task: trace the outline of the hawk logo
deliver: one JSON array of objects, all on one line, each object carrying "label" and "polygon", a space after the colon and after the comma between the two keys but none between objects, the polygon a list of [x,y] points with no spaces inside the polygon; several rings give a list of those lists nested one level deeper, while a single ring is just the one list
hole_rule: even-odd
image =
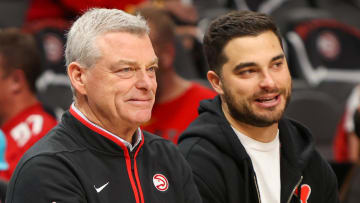
[{"label": "hawk logo", "polygon": [[169,186],[168,180],[167,179],[164,175],[160,174],[155,174],[153,177],[153,181],[154,185],[159,191],[163,192],[167,190]]},{"label": "hawk logo", "polygon": [[[305,184],[303,184],[304,185],[301,185],[300,197],[300,201],[301,203],[305,203],[309,202],[306,200],[308,200],[311,193],[311,187],[309,185]],[[298,187],[295,191],[295,193],[298,197],[299,194]]]}]

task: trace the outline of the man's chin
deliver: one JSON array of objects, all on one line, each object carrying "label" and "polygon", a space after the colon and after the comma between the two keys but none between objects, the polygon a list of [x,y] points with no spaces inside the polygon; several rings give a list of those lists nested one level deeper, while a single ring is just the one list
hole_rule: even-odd
[{"label": "man's chin", "polygon": [[234,118],[239,121],[247,124],[252,126],[261,127],[268,127],[278,122],[281,118],[283,114],[283,111],[281,110],[278,110],[274,111],[266,111],[258,112],[260,111],[254,112],[255,111],[250,111],[244,114],[245,113],[239,114],[234,114],[234,112],[231,113]]},{"label": "man's chin", "polygon": [[257,127],[267,127],[272,125],[278,122],[282,117],[283,113],[281,112],[273,112],[268,114],[271,114],[269,115],[259,115],[255,117],[257,117],[256,122],[254,122]]},{"label": "man's chin", "polygon": [[253,122],[253,125],[257,127],[268,127],[278,122],[280,120],[278,119],[260,119],[255,122]]},{"label": "man's chin", "polygon": [[140,111],[142,112],[137,112],[137,113],[132,120],[134,121],[132,122],[139,124],[137,125],[141,125],[148,122],[151,118],[151,110],[150,112],[148,111],[144,111],[146,112]]}]

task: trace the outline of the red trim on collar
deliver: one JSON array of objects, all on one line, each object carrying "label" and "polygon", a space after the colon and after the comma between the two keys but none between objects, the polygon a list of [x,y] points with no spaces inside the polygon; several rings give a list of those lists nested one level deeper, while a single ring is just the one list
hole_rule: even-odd
[{"label": "red trim on collar", "polygon": [[138,153],[144,142],[144,138],[143,133],[141,133],[142,135],[142,139],[135,153],[134,158],[134,164],[135,176],[138,188],[139,188],[139,191],[141,199],[141,203],[144,203],[144,197],[141,185],[139,178],[136,159]]},{"label": "red trim on collar", "polygon": [[[126,145],[118,139],[114,137],[114,136],[107,132],[102,129],[95,126],[93,124],[86,120],[74,110],[72,104],[69,110],[69,111],[77,120],[78,120],[87,127],[91,129],[93,131],[101,135],[114,142],[118,145],[123,149],[127,149]],[[141,134],[143,141],[143,135]]]},{"label": "red trim on collar", "polygon": [[[140,203],[140,199],[141,199],[141,203],[144,203],[144,198],[138,174],[138,172],[136,164],[136,157],[138,153],[144,142],[144,137],[142,131],[141,132],[142,139],[135,153],[134,158],[135,177],[137,182],[137,185],[139,189],[139,192],[138,192],[131,168],[131,160],[128,149],[127,148],[124,143],[117,139],[107,132],[99,128],[98,128],[90,123],[77,113],[73,108],[73,106],[71,106],[69,110],[70,113],[78,120],[87,127],[97,133],[116,143],[118,145],[123,149],[126,163],[127,172],[130,180],[131,186],[133,190],[136,203]],[[140,191],[140,195],[139,197],[139,193]]]}]

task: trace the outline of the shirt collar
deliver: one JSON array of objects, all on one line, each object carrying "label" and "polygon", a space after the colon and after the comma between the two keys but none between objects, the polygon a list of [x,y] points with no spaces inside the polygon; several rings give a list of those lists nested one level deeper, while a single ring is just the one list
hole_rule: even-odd
[{"label": "shirt collar", "polygon": [[233,126],[231,126],[238,138],[245,148],[245,149],[249,148],[254,149],[258,151],[271,151],[272,149],[279,148],[280,143],[279,138],[279,130],[277,130],[277,133],[274,139],[271,141],[267,143],[261,142],[254,139],[244,134],[239,131]]},{"label": "shirt collar", "polygon": [[138,146],[142,139],[142,133],[140,128],[137,128],[137,130],[134,136],[136,136],[135,138],[136,140],[134,145],[133,145],[127,141],[112,133],[98,125],[94,123],[87,119],[85,115],[72,103],[71,107],[70,107],[73,111],[75,113],[79,116],[88,124],[98,129],[107,133],[107,134],[120,141],[131,151],[132,151]]}]

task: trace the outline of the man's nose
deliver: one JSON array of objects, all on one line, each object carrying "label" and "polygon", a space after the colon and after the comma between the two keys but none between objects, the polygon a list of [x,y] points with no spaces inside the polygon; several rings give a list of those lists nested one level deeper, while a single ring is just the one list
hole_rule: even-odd
[{"label": "man's nose", "polygon": [[147,71],[142,69],[137,71],[136,72],[136,80],[137,80],[135,84],[136,88],[146,90],[152,89],[151,88],[153,84],[153,80],[154,80],[156,76],[151,76],[146,72]]},{"label": "man's nose", "polygon": [[264,72],[262,75],[262,77],[260,83],[260,87],[266,89],[271,89],[275,87],[276,85],[275,81],[272,75],[268,72]]}]

